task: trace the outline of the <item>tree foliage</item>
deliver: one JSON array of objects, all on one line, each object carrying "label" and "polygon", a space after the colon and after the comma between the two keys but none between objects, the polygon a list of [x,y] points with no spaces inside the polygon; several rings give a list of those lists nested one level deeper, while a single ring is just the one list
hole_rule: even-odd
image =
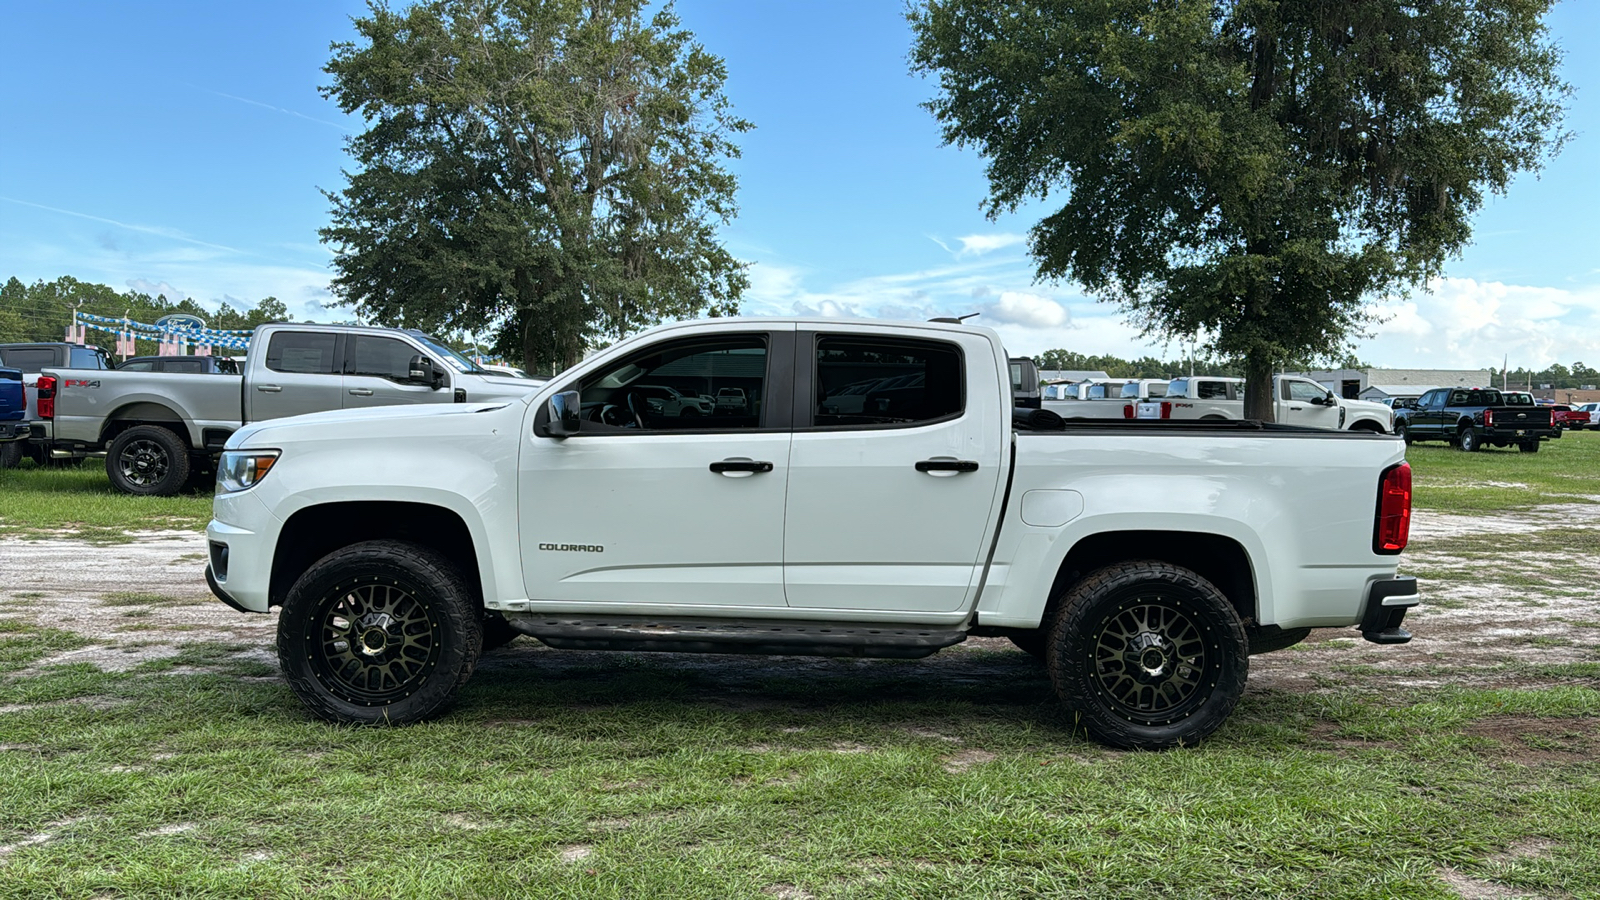
[{"label": "tree foliage", "polygon": [[1434,276],[1471,238],[1470,220],[1488,192],[1504,192],[1517,172],[1537,169],[1559,146],[1565,87],[1556,74],[1559,57],[1543,22],[1552,0],[926,0],[910,14],[916,37],[912,66],[939,79],[940,94],[928,104],[949,143],[978,148],[987,159],[991,216],[1033,199],[1065,194],[1060,206],[1032,228],[1030,245],[1041,278],[1075,278],[1100,297],[1120,304],[1148,334],[1199,338],[1210,352],[1245,360],[1249,414],[1270,419],[1269,380],[1275,361],[1338,355],[1370,321],[1370,299]]},{"label": "tree foliage", "polygon": [[[170,313],[186,313],[201,317],[210,327],[223,330],[250,330],[261,324],[292,321],[284,304],[270,296],[243,311],[225,303],[220,310],[212,310],[191,299],[170,300],[163,295],[152,296],[134,291],[118,292],[111,287],[64,276],[48,282],[41,280],[29,285],[12,276],[0,288],[0,342],[61,342],[76,310],[84,313],[148,323]],[[112,351],[115,347],[115,334],[87,328],[87,343]],[[141,352],[156,353],[156,343],[142,340],[136,342]]]},{"label": "tree foliage", "polygon": [[731,138],[751,125],[733,115],[723,91],[726,67],[683,30],[670,4],[646,19],[643,0],[428,0],[396,13],[375,2],[355,23],[362,40],[334,45],[325,94],[368,121],[368,129],[347,143],[360,168],[331,200],[333,224],[320,233],[337,250],[335,290],[364,315],[387,323],[480,334],[493,328],[497,350],[538,368],[569,366],[595,341],[617,338],[663,318],[732,313],[747,282],[744,267],[717,242],[716,228],[734,216],[735,179],[722,164],[739,153]]}]

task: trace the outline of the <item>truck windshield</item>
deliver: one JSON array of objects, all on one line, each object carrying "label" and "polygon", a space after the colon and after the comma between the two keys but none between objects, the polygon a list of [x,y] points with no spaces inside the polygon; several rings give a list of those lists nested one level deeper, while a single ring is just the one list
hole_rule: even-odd
[{"label": "truck windshield", "polygon": [[413,332],[413,336],[427,347],[444,357],[445,361],[460,372],[479,374],[491,374],[486,370],[425,334]]}]

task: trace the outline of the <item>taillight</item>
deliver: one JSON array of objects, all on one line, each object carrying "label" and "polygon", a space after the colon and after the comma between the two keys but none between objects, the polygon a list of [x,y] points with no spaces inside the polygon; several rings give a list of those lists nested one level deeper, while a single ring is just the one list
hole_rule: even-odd
[{"label": "taillight", "polygon": [[1125,419],[1132,419],[1136,418],[1136,405],[1131,403],[1125,405],[1123,412]]},{"label": "taillight", "polygon": [[1485,409],[1483,413],[1483,423],[1486,428],[1490,428],[1493,427],[1493,411],[1490,409]]},{"label": "taillight", "polygon": [[1380,480],[1377,515],[1373,544],[1374,553],[1393,555],[1400,553],[1408,543],[1411,513],[1412,481],[1411,469],[1408,463],[1402,462],[1384,471]]},{"label": "taillight", "polygon": [[1172,406],[1171,402],[1161,402],[1161,419],[1170,419],[1171,417]]},{"label": "taillight", "polygon": [[54,376],[42,375],[37,379],[37,396],[36,401],[39,418],[53,419],[57,380]]}]

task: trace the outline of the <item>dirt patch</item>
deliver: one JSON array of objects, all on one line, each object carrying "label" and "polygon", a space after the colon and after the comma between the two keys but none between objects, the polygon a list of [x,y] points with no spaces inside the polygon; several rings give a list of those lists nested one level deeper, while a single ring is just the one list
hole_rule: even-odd
[{"label": "dirt patch", "polygon": [[966,771],[974,766],[988,763],[996,760],[996,755],[990,752],[979,749],[967,749],[943,758],[943,769],[952,774],[958,774]]},{"label": "dirt patch", "polygon": [[1440,878],[1463,900],[1512,900],[1512,898],[1526,898],[1530,895],[1496,883],[1474,878],[1451,868],[1443,868],[1436,871]]}]

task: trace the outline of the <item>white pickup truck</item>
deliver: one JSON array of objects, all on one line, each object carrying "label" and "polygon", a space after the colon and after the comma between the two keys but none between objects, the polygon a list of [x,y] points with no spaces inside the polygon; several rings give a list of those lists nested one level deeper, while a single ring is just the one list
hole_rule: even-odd
[{"label": "white pickup truck", "polygon": [[39,378],[42,402],[30,438],[56,458],[105,454],[108,478],[116,490],[135,495],[172,495],[186,487],[192,471],[202,471],[232,433],[247,423],[322,411],[402,404],[461,403],[523,397],[538,388],[538,382],[489,372],[419,331],[372,327],[290,323],[257,327],[242,375],[176,373],[114,370],[89,372],[45,368]]},{"label": "white pickup truck", "polygon": [[[242,613],[281,607],[276,650],[289,684],[313,714],[338,723],[409,723],[440,713],[471,676],[481,652],[523,633],[556,648],[917,658],[975,635],[1007,636],[1046,662],[1059,695],[1095,738],[1118,747],[1163,748],[1199,742],[1227,719],[1244,689],[1250,654],[1291,646],[1315,627],[1352,626],[1380,645],[1410,640],[1401,620],[1418,598],[1415,579],[1395,575],[1410,523],[1410,472],[1400,439],[1245,422],[1064,422],[1044,410],[1013,409],[1006,353],[994,331],[961,325],[823,320],[726,319],[672,324],[620,342],[517,401],[333,412],[249,425],[232,435],[220,460],[206,576],[216,596]],[[746,402],[701,416],[663,416],[633,389],[642,384],[720,398],[737,389]],[[866,379],[893,380],[866,408],[843,410],[832,398]]]},{"label": "white pickup truck", "polygon": [[1168,383],[1166,379],[1092,379],[1066,386],[1066,391],[1056,391],[1057,397],[1044,399],[1041,406],[1069,421],[1085,419],[1115,419],[1126,418],[1125,408],[1132,402],[1165,397]]},{"label": "white pickup truck", "polygon": [[[1380,403],[1341,398],[1319,383],[1298,376],[1273,376],[1275,421],[1288,425],[1393,434],[1394,410]],[[1164,398],[1126,404],[1123,413],[1126,418],[1160,419],[1237,420],[1244,418],[1244,384],[1241,378],[1213,376],[1190,376],[1171,380]]]}]

